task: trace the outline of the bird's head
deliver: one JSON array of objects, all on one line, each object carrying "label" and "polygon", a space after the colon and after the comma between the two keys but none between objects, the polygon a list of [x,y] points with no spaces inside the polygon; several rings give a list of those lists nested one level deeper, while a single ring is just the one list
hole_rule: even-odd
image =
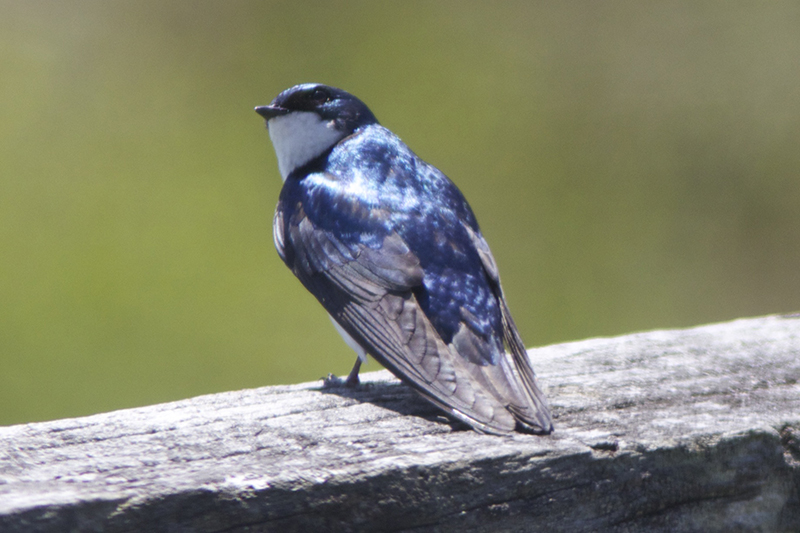
[{"label": "bird's head", "polygon": [[269,132],[278,160],[279,170],[284,181],[292,171],[324,153],[343,138],[353,133],[360,127],[377,123],[376,118],[365,104],[357,98],[343,90],[320,84],[302,84],[290,88],[280,93],[269,105],[256,107],[256,112],[265,118]]}]

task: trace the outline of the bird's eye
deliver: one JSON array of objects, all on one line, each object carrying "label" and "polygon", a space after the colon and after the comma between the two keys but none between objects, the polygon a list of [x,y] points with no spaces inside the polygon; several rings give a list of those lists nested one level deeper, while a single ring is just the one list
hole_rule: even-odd
[{"label": "bird's eye", "polygon": [[325,103],[329,100],[329,96],[324,90],[320,89],[315,89],[311,95],[311,100],[319,104]]}]

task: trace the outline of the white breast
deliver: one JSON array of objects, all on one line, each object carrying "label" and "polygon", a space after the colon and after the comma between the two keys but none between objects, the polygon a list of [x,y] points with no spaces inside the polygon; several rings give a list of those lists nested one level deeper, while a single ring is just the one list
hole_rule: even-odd
[{"label": "white breast", "polygon": [[291,172],[324,152],[343,138],[344,134],[336,129],[333,121],[324,121],[318,114],[311,112],[294,112],[273,118],[268,121],[269,132],[276,154],[281,177],[285,181]]}]

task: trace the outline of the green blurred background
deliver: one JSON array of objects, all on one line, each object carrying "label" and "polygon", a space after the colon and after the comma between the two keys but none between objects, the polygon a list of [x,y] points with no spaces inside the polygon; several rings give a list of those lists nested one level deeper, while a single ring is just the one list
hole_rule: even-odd
[{"label": "green blurred background", "polygon": [[296,82],[320,81],[357,94],[420,155],[446,172],[469,198],[497,258],[510,304],[528,346],[648,329],[676,327],[800,309],[800,5],[796,2],[549,2],[192,2],[151,0],[128,2],[0,2],[0,424],[74,416],[232,389],[313,380],[329,372],[346,374],[354,358],[317,304],[281,263],[272,246],[271,222],[281,183],[264,123],[252,110]]}]

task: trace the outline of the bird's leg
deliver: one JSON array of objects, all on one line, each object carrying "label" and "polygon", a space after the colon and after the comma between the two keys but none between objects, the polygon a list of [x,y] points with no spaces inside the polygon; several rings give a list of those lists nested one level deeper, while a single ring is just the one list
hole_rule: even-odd
[{"label": "bird's leg", "polygon": [[353,388],[357,387],[360,383],[359,376],[358,376],[360,369],[362,363],[360,357],[357,357],[356,361],[345,382],[345,386],[349,388]]}]

